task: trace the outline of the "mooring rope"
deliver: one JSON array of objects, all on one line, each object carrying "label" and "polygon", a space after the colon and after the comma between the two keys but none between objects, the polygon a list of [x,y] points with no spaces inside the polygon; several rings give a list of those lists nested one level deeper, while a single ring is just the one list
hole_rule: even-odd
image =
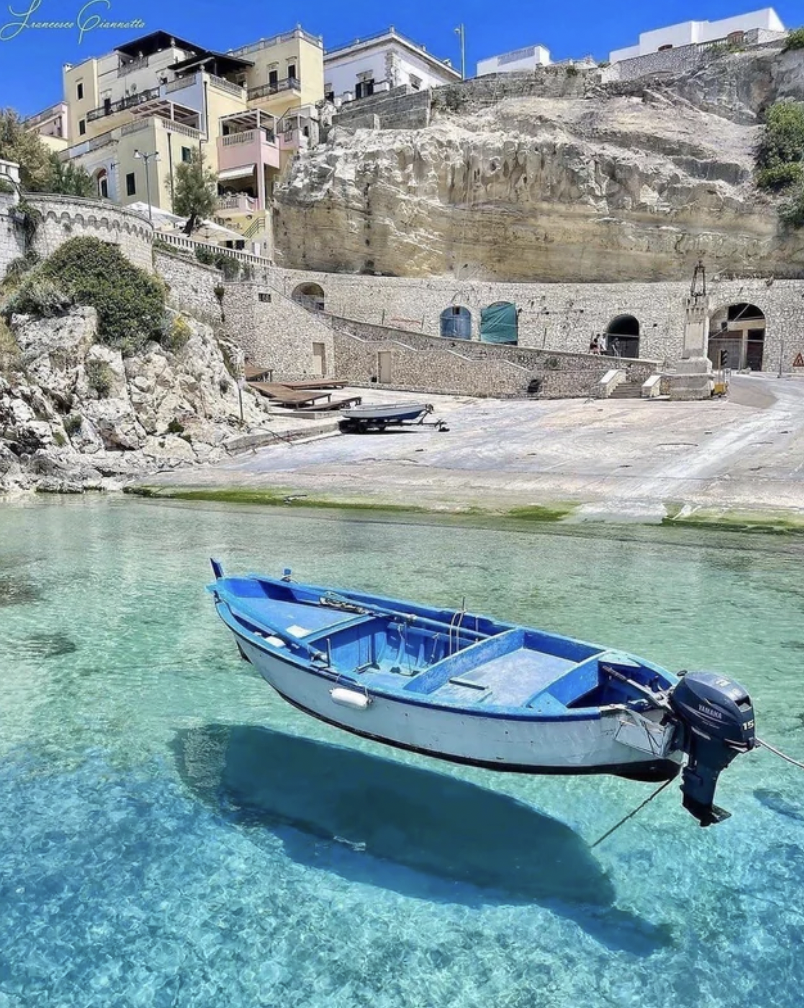
[{"label": "mooring rope", "polygon": [[633,817],[671,783],[676,778],[673,777],[661,784],[651,795],[619,821],[610,829],[590,845],[590,850],[595,848],[616,831],[626,822]]},{"label": "mooring rope", "polygon": [[765,748],[787,762],[799,768],[804,770],[804,763],[798,761],[761,739],[757,738],[756,741],[757,745]]}]

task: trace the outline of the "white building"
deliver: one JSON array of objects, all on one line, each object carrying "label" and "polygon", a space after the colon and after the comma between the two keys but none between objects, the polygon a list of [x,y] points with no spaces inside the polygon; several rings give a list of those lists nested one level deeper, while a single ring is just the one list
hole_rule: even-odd
[{"label": "white building", "polygon": [[477,63],[477,77],[489,74],[531,70],[539,66],[545,66],[551,63],[550,51],[541,45],[533,45],[503,54],[487,58]]},{"label": "white building", "polygon": [[327,50],[324,55],[324,92],[327,99],[337,103],[346,102],[405,85],[414,90],[420,90],[460,81],[461,75],[448,61],[439,59],[427,52],[425,48],[404,37],[391,27],[386,32],[333,49]]},{"label": "white building", "polygon": [[782,34],[786,29],[772,7],[716,21],[689,21],[670,26],[641,33],[637,45],[610,52],[610,62],[614,63],[653,53],[683,46],[722,41],[742,41],[742,37],[746,32],[759,30]]}]

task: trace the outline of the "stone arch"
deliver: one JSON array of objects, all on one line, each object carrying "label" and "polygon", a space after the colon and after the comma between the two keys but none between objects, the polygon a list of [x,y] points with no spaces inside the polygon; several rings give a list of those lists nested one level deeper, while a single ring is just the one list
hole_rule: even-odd
[{"label": "stone arch", "polygon": [[480,335],[481,341],[491,343],[518,344],[518,312],[515,303],[501,301],[489,305],[481,310]]},{"label": "stone arch", "polygon": [[469,340],[472,334],[472,317],[469,309],[459,305],[452,305],[442,311],[440,318],[440,336],[446,337]]},{"label": "stone arch", "polygon": [[766,315],[757,305],[747,302],[736,302],[718,307],[710,314],[709,325],[708,356],[716,368],[725,367],[736,370],[749,369],[759,371],[763,368],[766,327]]},{"label": "stone arch", "polygon": [[291,295],[292,299],[309,310],[323,312],[325,309],[325,293],[323,289],[319,284],[311,282],[298,284],[294,289]]},{"label": "stone arch", "polygon": [[605,352],[612,356],[628,358],[638,358],[640,345],[640,323],[635,315],[624,313],[614,317],[607,326],[605,334]]}]

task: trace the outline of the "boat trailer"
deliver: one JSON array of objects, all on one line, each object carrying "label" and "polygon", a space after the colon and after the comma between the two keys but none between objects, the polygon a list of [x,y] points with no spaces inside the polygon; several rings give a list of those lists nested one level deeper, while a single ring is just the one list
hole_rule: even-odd
[{"label": "boat trailer", "polygon": [[383,431],[389,427],[431,427],[440,432],[445,432],[450,430],[443,419],[431,421],[424,419],[433,413],[434,408],[432,404],[412,404],[401,404],[359,405],[344,411],[338,427],[342,433],[367,433],[371,431]]}]

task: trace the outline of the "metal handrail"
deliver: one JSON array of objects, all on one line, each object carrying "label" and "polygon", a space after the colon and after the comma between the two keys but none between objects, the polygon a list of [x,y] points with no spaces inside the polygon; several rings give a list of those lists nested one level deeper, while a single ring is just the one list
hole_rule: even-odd
[{"label": "metal handrail", "polygon": [[289,77],[277,81],[273,83],[270,82],[253,88],[249,88],[247,92],[247,99],[250,100],[292,89],[301,90],[301,83],[299,77]]},{"label": "metal handrail", "polygon": [[127,97],[92,110],[87,114],[87,121],[93,121],[137,106],[147,101],[159,96],[160,89],[157,87],[142,92],[138,92]]}]

